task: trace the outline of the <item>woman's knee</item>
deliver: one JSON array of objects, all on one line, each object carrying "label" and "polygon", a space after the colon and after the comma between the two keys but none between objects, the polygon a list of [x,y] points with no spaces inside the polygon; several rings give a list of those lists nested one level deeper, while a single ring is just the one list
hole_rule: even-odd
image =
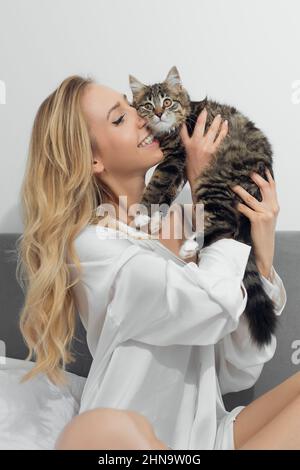
[{"label": "woman's knee", "polygon": [[283,382],[285,382],[290,384],[290,389],[293,390],[294,390],[300,394],[300,371],[297,371],[289,377]]},{"label": "woman's knee", "polygon": [[300,371],[298,371],[293,375],[296,377],[296,381],[297,379],[299,386],[299,390],[300,388]]},{"label": "woman's knee", "polygon": [[82,413],[76,416],[63,430],[60,434],[56,442],[55,449],[140,449],[154,449],[156,444],[159,444],[152,427],[148,420],[142,415],[136,412],[129,410],[122,410],[110,408],[97,408]]}]

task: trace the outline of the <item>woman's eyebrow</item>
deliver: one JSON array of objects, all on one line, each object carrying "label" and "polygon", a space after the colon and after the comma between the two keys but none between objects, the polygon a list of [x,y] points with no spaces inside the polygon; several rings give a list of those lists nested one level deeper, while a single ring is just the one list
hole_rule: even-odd
[{"label": "woman's eyebrow", "polygon": [[[121,104],[119,101],[113,105],[109,110],[107,114],[107,121],[109,118],[110,114],[114,109],[118,108]],[[128,104],[128,100],[126,94],[123,94],[123,97],[126,101]]]}]

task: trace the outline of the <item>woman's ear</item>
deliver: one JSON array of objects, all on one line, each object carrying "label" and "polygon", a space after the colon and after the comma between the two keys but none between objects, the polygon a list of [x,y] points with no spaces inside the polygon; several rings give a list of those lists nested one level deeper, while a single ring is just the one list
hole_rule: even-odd
[{"label": "woman's ear", "polygon": [[96,175],[101,173],[104,169],[104,167],[102,159],[100,155],[99,150],[96,139],[92,136],[91,139],[91,144],[93,159],[93,170]]},{"label": "woman's ear", "polygon": [[104,166],[101,158],[99,157],[95,157],[94,155],[93,160],[93,170],[94,174],[98,175],[104,170]]}]

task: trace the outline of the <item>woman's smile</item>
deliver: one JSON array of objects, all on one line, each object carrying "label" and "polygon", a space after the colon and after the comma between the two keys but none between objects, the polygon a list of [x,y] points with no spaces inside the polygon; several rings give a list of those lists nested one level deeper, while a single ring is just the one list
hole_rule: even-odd
[{"label": "woman's smile", "polygon": [[137,147],[141,148],[151,148],[155,146],[159,146],[159,141],[156,139],[155,138],[152,142],[148,143],[147,143],[144,142]]}]

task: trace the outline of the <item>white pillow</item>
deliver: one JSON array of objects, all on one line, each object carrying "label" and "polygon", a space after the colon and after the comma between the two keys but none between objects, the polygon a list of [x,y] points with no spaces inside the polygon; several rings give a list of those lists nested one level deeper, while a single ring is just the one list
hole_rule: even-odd
[{"label": "white pillow", "polygon": [[31,361],[19,360],[5,357],[5,364],[0,362],[0,450],[14,449],[53,449],[58,435],[63,428],[78,412],[80,399],[86,379],[70,372],[66,373],[70,384],[63,386],[55,386],[44,374],[40,374],[34,378],[23,383],[19,382],[22,376],[35,364]]}]

